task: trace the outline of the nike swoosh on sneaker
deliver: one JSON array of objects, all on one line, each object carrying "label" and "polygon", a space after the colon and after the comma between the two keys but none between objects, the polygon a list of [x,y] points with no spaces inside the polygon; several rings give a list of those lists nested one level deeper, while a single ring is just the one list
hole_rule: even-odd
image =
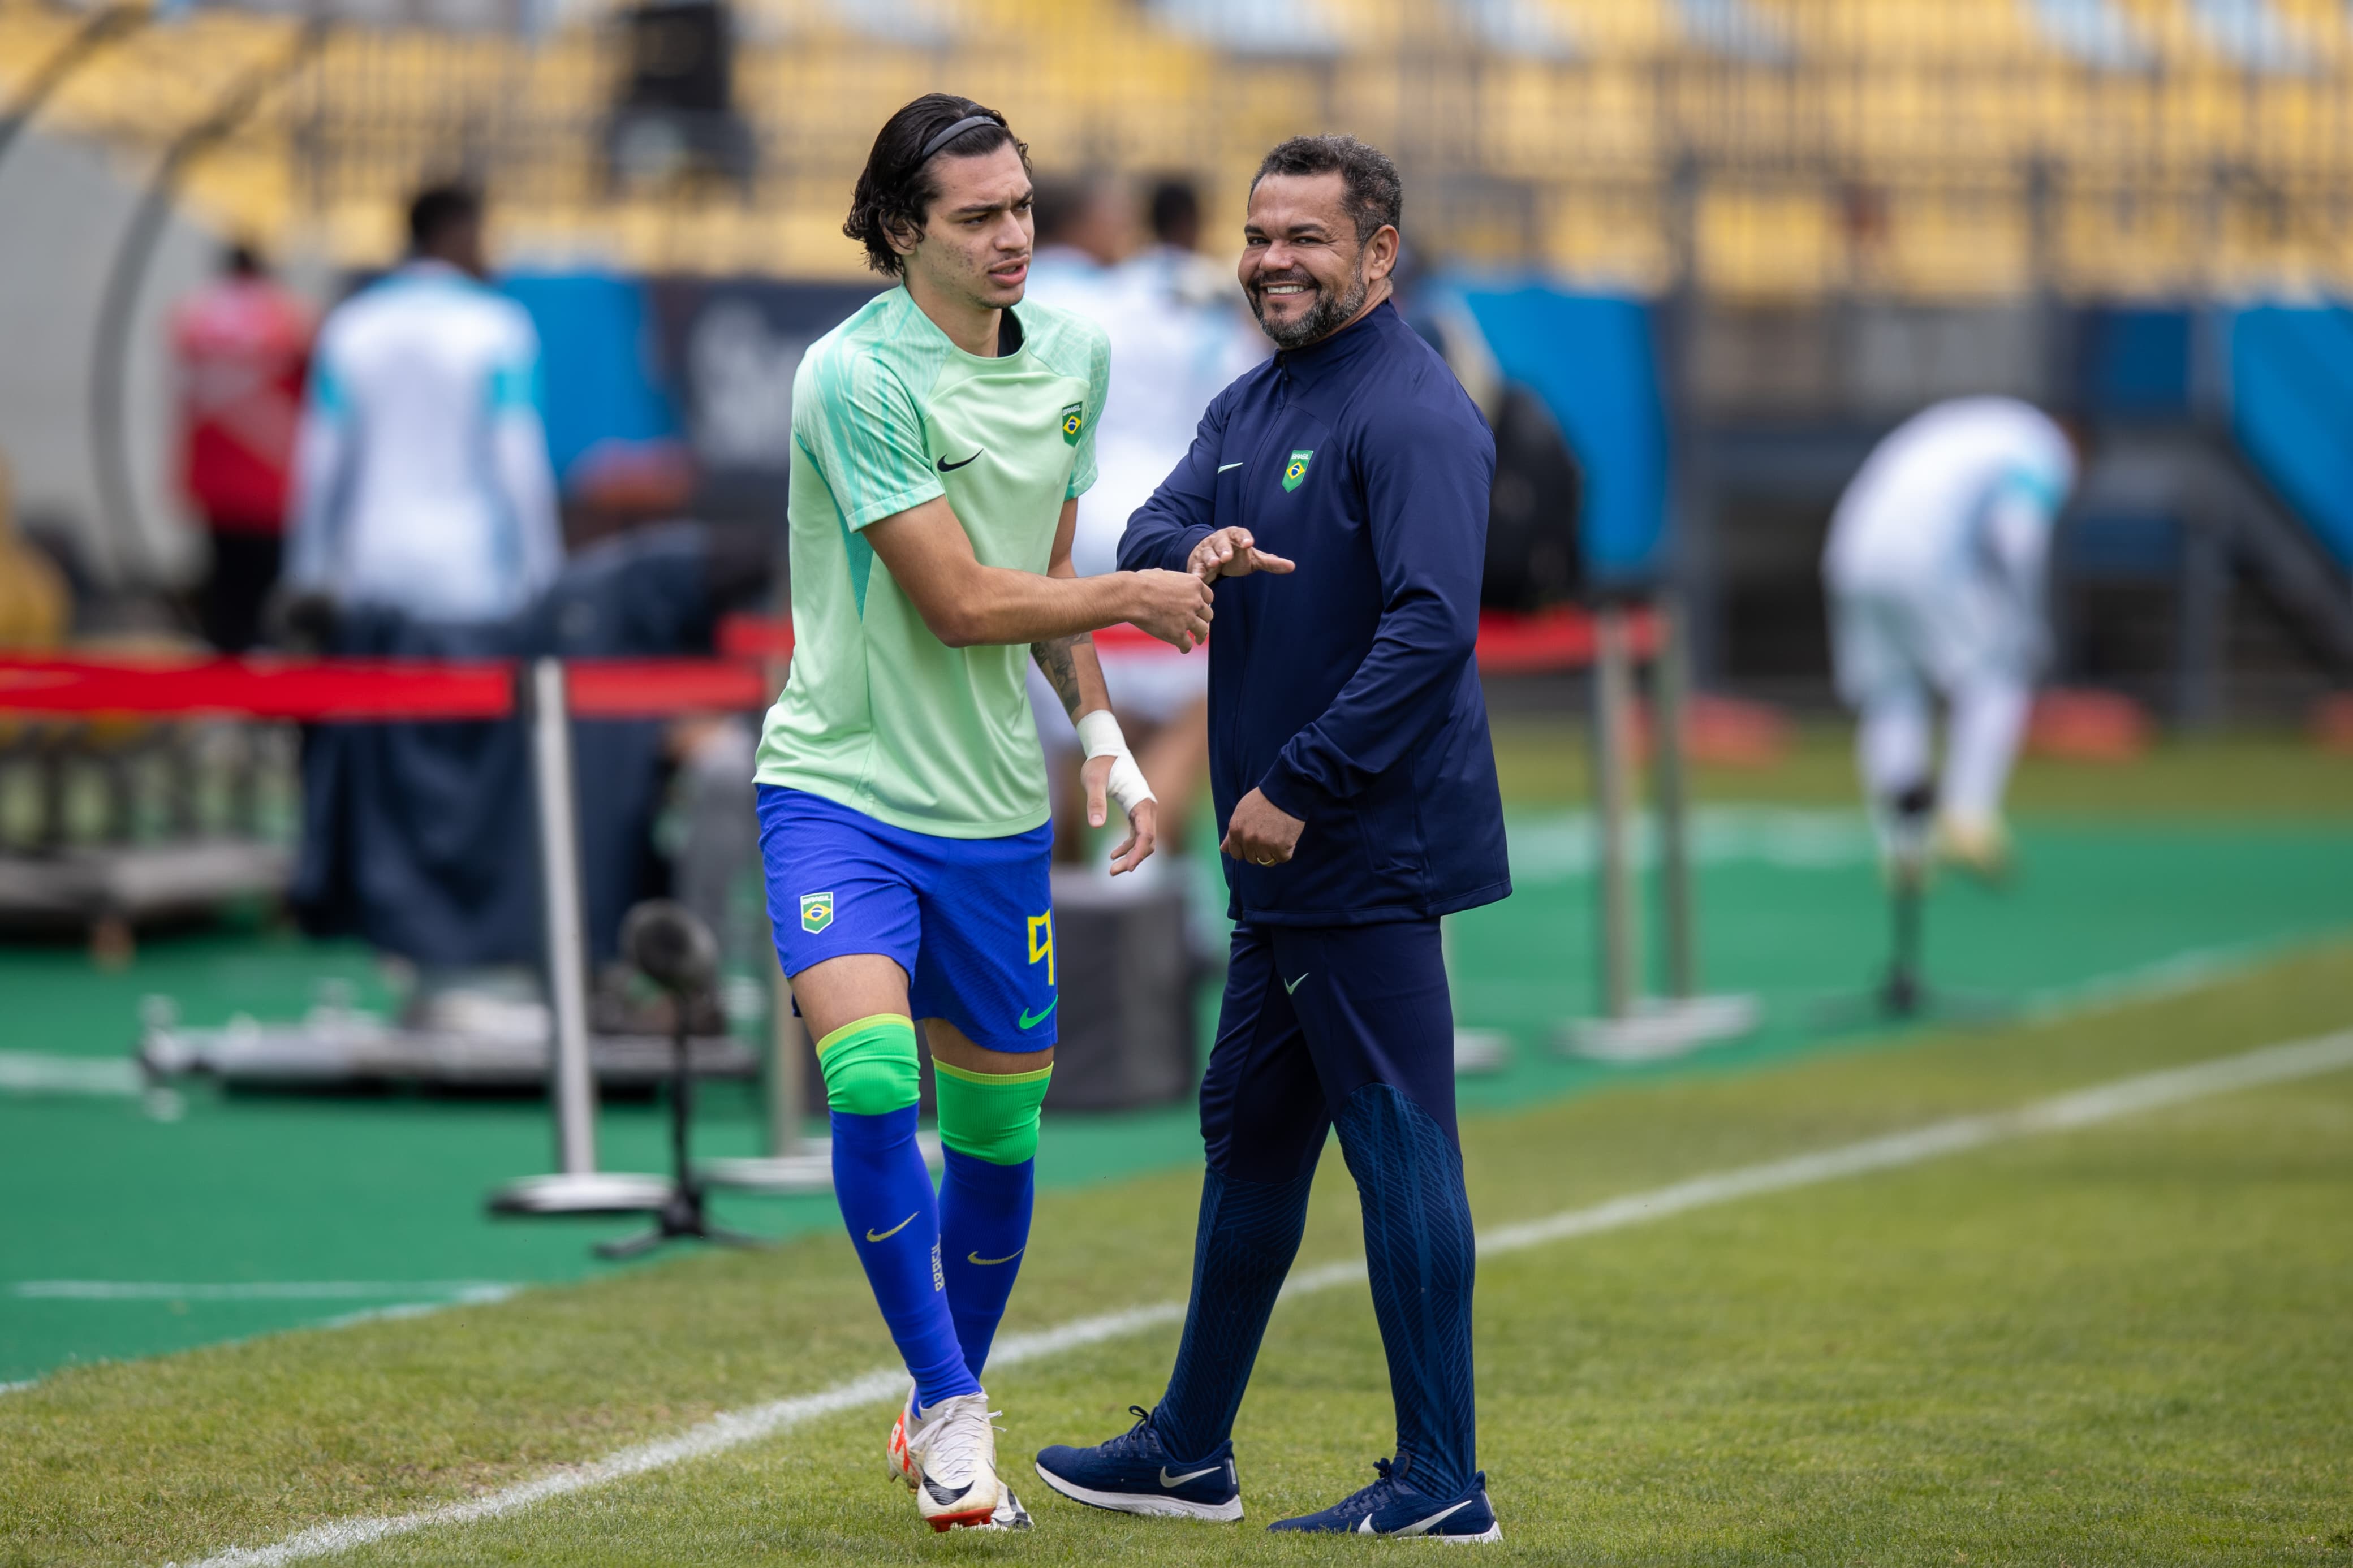
[{"label": "nike swoosh on sneaker", "polygon": [[937,460],[937,470],[942,473],[951,472],[968,465],[976,460],[979,456],[983,455],[983,451],[977,451],[970,457],[956,463],[950,463],[943,457]]},{"label": "nike swoosh on sneaker", "polygon": [[1165,1488],[1172,1489],[1204,1476],[1212,1475],[1223,1468],[1219,1465],[1215,1465],[1181,1475],[1172,1477],[1165,1464],[1159,1471],[1159,1482]]},{"label": "nike swoosh on sneaker", "polygon": [[879,1242],[886,1240],[905,1229],[920,1211],[916,1211],[909,1215],[897,1226],[887,1231],[879,1234],[870,1227],[865,1234],[870,1242]]},{"label": "nike swoosh on sneaker", "polygon": [[1220,473],[1245,466],[1241,461],[1220,466],[1217,471]]},{"label": "nike swoosh on sneaker", "polygon": [[1299,985],[1303,984],[1309,974],[1302,974],[1297,981],[1285,982],[1286,994],[1294,994]]},{"label": "nike swoosh on sneaker", "polygon": [[[1426,1519],[1385,1533],[1400,1536],[1409,1536],[1425,1534],[1451,1515],[1468,1507],[1472,1500],[1467,1498]],[[1362,1528],[1367,1531],[1372,1528],[1369,1515]]]},{"label": "nike swoosh on sneaker", "polygon": [[992,1259],[981,1258],[976,1250],[968,1253],[968,1261],[973,1264],[982,1266],[990,1266],[1000,1265],[1010,1262],[1020,1256],[1026,1248],[1017,1248],[1015,1253],[1002,1258]]},{"label": "nike swoosh on sneaker", "polygon": [[926,1476],[923,1482],[924,1487],[935,1502],[942,1505],[953,1504],[965,1497],[971,1489],[971,1484],[951,1489],[944,1488]]},{"label": "nike swoosh on sneaker", "polygon": [[1025,1031],[1034,1026],[1054,1012],[1059,1004],[1059,995],[1046,1008],[1033,1015],[1026,1010],[1021,1014],[1018,1021],[1018,1027]]}]

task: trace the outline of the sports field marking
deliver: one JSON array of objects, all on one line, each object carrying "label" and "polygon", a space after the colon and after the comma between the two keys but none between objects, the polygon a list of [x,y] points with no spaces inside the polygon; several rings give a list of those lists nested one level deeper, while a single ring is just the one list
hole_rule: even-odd
[{"label": "sports field marking", "polygon": [[[1493,1257],[1578,1237],[1657,1221],[1692,1210],[1874,1171],[1902,1167],[2027,1136],[2069,1131],[2242,1089],[2295,1081],[2353,1067],[2353,1028],[2337,1033],[2112,1081],[2006,1111],[1958,1118],[1831,1149],[1724,1171],[1483,1233],[1477,1239],[1481,1257]],[[503,1516],[556,1498],[760,1440],[826,1415],[897,1401],[903,1395],[906,1373],[889,1367],[811,1394],[723,1413],[674,1436],[645,1444],[463,1501],[398,1515],[357,1518],[314,1527],[264,1547],[231,1549],[194,1564],[192,1568],[266,1568],[337,1553],[391,1536]],[[1165,1301],[998,1340],[990,1358],[992,1371],[1062,1356],[1083,1347],[1183,1321],[1184,1302]],[[1366,1274],[1361,1258],[1295,1272],[1282,1293],[1288,1299],[1362,1280]]]},{"label": "sports field marking", "polygon": [[40,1052],[0,1051],[0,1092],[28,1094],[69,1094],[108,1097],[139,1097],[147,1087],[136,1064],[127,1058],[79,1057]]},{"label": "sports field marking", "polygon": [[331,1280],[316,1281],[180,1282],[73,1280],[22,1280],[10,1287],[13,1296],[31,1300],[222,1301],[432,1299],[467,1304],[504,1299],[517,1289],[508,1282],[469,1280],[375,1281]]}]

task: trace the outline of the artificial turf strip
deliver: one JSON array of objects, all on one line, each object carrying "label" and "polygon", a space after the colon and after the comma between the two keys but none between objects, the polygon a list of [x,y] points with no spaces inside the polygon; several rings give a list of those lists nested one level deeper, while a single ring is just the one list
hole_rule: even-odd
[{"label": "artificial turf strip", "polygon": [[[2353,1345],[2341,1310],[2353,1280],[2353,1079],[2223,1098],[2105,1129],[1745,1204],[1493,1261],[1482,1275],[1483,1449],[1514,1554],[1609,1560],[2353,1561],[2331,1538],[2353,1528]],[[0,1400],[0,1562],[183,1561],[350,1514],[401,1511],[678,1429],[715,1409],[827,1386],[889,1357],[847,1246],[828,1237],[760,1256],[702,1256],[488,1308],[66,1373]],[[1731,1078],[1640,1087],[1465,1127],[1474,1211],[1491,1226],[1709,1171],[2343,1026],[2353,1018],[2341,946],[2164,1003]],[[1095,1560],[1250,1556],[1285,1549],[1252,1530],[1187,1531],[1091,1514],[1025,1490],[1041,1527],[1026,1540],[924,1540],[905,1498],[880,1480],[880,1410],[491,1524],[384,1543],[363,1560],[723,1562],[939,1551]],[[1254,1518],[1319,1505],[1365,1479],[1388,1431],[1381,1363],[1361,1290],[1339,1289],[1280,1311],[1239,1436]],[[1009,1329],[1182,1293],[1196,1178],[1183,1173],[1047,1196]],[[1007,1378],[1008,1468],[1039,1443],[1107,1436],[1125,1402],[1156,1395],[1173,1336],[1163,1331]],[[1355,1251],[1352,1196],[1335,1160],[1318,1191],[1303,1264]]]}]

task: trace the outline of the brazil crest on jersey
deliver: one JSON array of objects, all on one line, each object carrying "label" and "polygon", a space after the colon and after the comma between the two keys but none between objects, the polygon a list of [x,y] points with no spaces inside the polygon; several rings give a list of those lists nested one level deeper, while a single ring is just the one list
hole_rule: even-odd
[{"label": "brazil crest on jersey", "polygon": [[1014,353],[985,359],[962,351],[898,287],[878,297],[807,351],[793,384],[789,554],[795,645],[787,685],[765,720],[756,780],[807,791],[911,831],[953,837],[996,837],[1034,829],[1048,819],[1047,781],[1025,682],[1028,646],[946,647],[935,637],[861,534],[866,526],[944,493],[982,564],[1045,573],[1062,504],[1094,483],[1094,434],[1107,387],[1108,351],[1103,332],[1079,317],[1028,302],[1012,308],[1021,336]]}]

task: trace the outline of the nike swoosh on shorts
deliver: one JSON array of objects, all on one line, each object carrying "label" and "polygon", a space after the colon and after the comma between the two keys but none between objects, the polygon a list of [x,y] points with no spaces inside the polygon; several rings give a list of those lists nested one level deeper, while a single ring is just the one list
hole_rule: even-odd
[{"label": "nike swoosh on shorts", "polygon": [[1286,994],[1294,994],[1299,985],[1303,984],[1311,975],[1303,973],[1296,981],[1284,982]]},{"label": "nike swoosh on shorts", "polygon": [[1026,1010],[1021,1014],[1018,1021],[1018,1028],[1024,1030],[1033,1027],[1053,1013],[1059,1005],[1059,996],[1043,1010],[1039,1012],[1033,1016]]},{"label": "nike swoosh on shorts", "polygon": [[905,1229],[920,1211],[911,1214],[898,1225],[888,1231],[878,1234],[870,1227],[865,1234],[869,1242],[879,1242],[886,1240]]}]

